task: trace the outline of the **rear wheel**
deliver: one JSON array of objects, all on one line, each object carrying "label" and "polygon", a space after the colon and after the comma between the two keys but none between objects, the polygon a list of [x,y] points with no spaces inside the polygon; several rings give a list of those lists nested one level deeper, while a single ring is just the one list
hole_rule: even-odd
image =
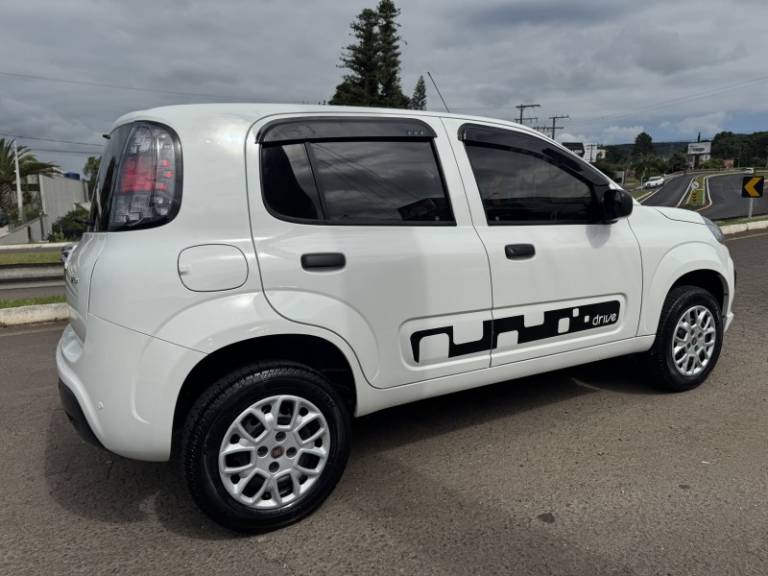
[{"label": "rear wheel", "polygon": [[668,295],[663,309],[655,342],[648,356],[648,364],[656,386],[673,391],[686,391],[699,386],[708,376],[716,364],[719,357],[723,339],[723,328],[721,310],[717,300],[708,292],[695,286],[681,286],[673,289]]},{"label": "rear wheel", "polygon": [[182,441],[182,455],[186,480],[192,496],[201,509],[218,522],[231,529],[248,532],[266,531],[295,522],[312,512],[329,495],[343,472],[349,452],[349,416],[342,399],[330,383],[319,373],[300,365],[282,364],[278,365],[255,365],[232,373],[219,380],[195,405],[186,424]]}]

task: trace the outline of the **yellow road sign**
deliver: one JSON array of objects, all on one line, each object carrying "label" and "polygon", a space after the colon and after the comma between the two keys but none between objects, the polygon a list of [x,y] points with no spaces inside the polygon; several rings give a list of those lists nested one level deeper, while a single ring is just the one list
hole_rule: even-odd
[{"label": "yellow road sign", "polygon": [[762,177],[747,176],[743,178],[742,193],[742,197],[747,198],[759,198],[763,196],[764,178]]}]

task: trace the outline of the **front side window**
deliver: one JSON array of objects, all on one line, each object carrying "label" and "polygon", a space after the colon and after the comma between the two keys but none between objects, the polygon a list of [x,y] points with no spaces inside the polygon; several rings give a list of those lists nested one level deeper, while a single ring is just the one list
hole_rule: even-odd
[{"label": "front side window", "polygon": [[284,219],[321,223],[387,225],[410,224],[453,224],[454,219],[431,139],[394,140],[390,139],[350,140],[335,139],[294,143],[264,143],[262,149],[262,174],[263,194],[266,205],[273,214]]},{"label": "front side window", "polygon": [[598,215],[590,185],[542,157],[529,151],[498,146],[467,142],[466,149],[482,200],[488,224],[521,223],[573,223],[594,221]]}]

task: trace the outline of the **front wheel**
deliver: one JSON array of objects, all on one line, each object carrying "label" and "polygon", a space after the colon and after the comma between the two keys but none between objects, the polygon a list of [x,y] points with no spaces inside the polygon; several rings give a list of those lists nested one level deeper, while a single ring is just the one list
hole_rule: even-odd
[{"label": "front wheel", "polygon": [[278,365],[256,365],[231,373],[220,380],[196,403],[185,426],[182,443],[184,472],[191,495],[202,510],[219,523],[231,529],[246,532],[266,531],[295,522],[312,512],[330,494],[345,468],[349,450],[349,415],[341,397],[322,375],[304,366],[282,364]]},{"label": "front wheel", "polygon": [[680,286],[672,290],[667,297],[662,312],[655,342],[648,355],[648,363],[655,384],[659,387],[673,391],[687,391],[699,386],[707,377],[717,363],[722,345],[724,333],[720,306],[712,294],[700,288],[692,286]]}]

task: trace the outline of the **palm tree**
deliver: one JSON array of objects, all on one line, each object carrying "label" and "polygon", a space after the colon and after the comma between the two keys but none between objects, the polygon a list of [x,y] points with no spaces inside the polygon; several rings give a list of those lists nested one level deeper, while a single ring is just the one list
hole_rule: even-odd
[{"label": "palm tree", "polygon": [[[15,197],[16,180],[14,150],[13,140],[0,139],[0,209],[14,219],[19,220]],[[51,175],[59,172],[58,166],[53,163],[39,161],[26,146],[18,145],[19,169],[22,179],[29,175]]]}]

